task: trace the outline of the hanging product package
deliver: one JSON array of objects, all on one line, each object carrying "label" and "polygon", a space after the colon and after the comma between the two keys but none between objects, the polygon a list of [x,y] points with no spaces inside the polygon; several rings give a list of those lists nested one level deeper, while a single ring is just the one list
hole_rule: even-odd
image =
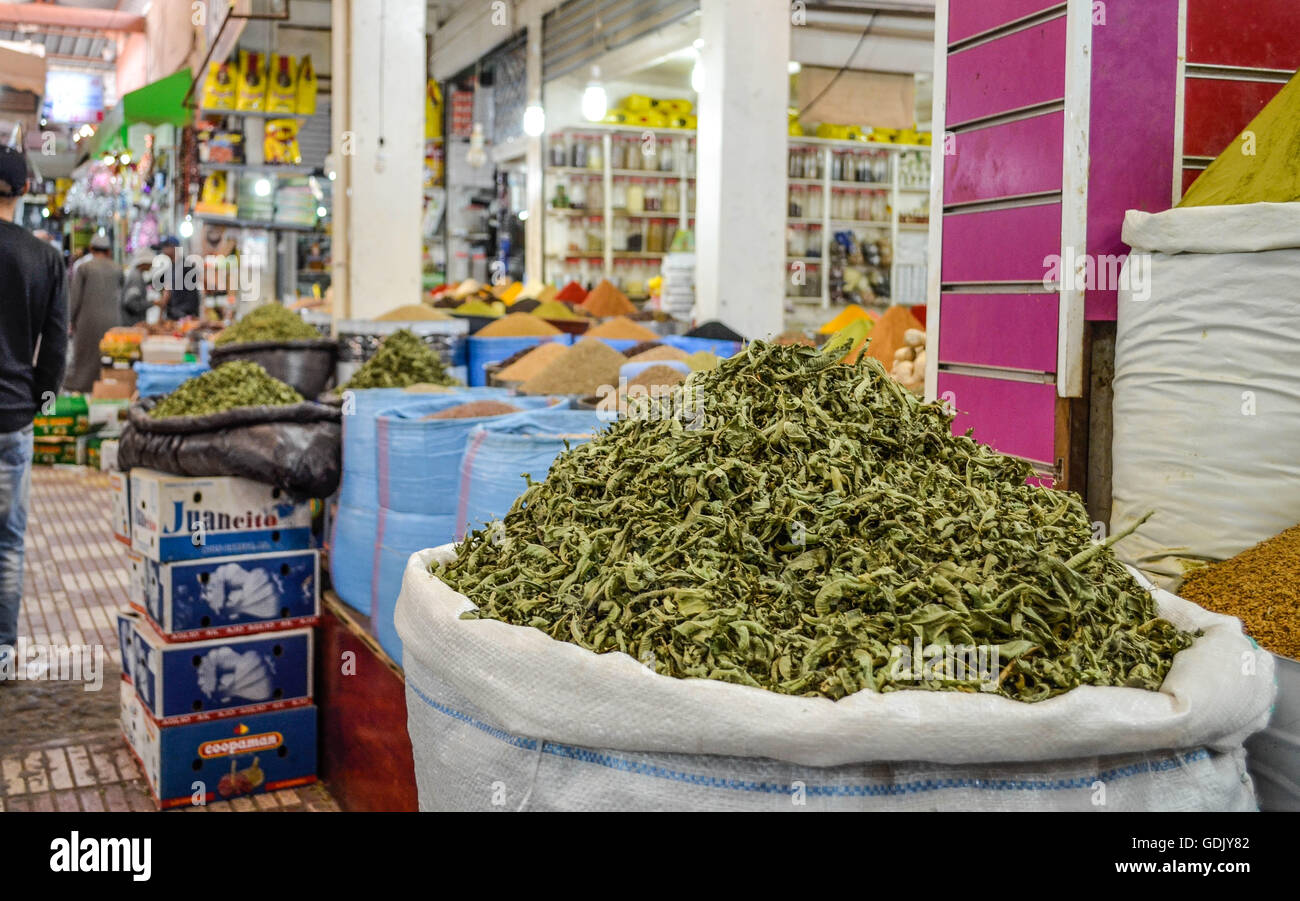
[{"label": "hanging product package", "polygon": [[267,91],[266,63],[264,55],[258,52],[240,51],[240,67],[237,92],[236,110],[246,112],[256,112],[265,110]]},{"label": "hanging product package", "polygon": [[237,68],[226,62],[210,62],[205,78],[203,93],[203,109],[215,111],[234,110],[236,105],[236,96],[238,75]]},{"label": "hanging product package", "polygon": [[155,419],[148,414],[156,401],[148,398],[130,409],[128,423],[119,439],[118,464],[123,471],[138,466],[182,476],[236,476],[272,485],[298,497],[330,497],[338,486],[341,470],[341,411],[336,407],[307,402],[282,406],[245,407],[202,416],[181,416]]},{"label": "hanging product package", "polygon": [[304,55],[299,68],[296,86],[296,114],[300,116],[314,115],[316,110],[317,78],[310,55]]},{"label": "hanging product package", "polygon": [[266,121],[264,144],[264,160],[267,164],[282,165],[299,165],[302,161],[300,147],[297,137],[301,123],[295,119],[274,119]]},{"label": "hanging product package", "polygon": [[1295,274],[1300,265],[1300,202],[1178,208],[1156,214],[1128,211],[1122,239],[1134,249],[1120,276],[1114,374],[1113,479],[1112,529],[1122,528],[1151,510],[1157,511],[1139,532],[1115,545],[1117,555],[1172,591],[1190,566],[1228,559],[1300,522],[1300,394],[1294,382],[1300,358],[1300,303],[1295,292]]},{"label": "hanging product package", "polygon": [[297,107],[297,87],[298,75],[294,59],[291,55],[276,54],[271,57],[270,69],[266,100],[266,112],[294,115]]}]

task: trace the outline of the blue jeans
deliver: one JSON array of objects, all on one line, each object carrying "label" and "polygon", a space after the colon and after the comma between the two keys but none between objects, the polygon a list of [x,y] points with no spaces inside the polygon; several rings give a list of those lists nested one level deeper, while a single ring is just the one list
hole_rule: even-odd
[{"label": "blue jeans", "polygon": [[15,646],[23,583],[24,539],[29,506],[33,449],[33,429],[30,425],[20,431],[0,433],[0,646]]}]

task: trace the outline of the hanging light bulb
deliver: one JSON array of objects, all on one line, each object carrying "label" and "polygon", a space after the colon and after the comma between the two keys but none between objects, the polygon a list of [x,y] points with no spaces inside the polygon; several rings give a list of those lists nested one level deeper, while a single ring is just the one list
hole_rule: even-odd
[{"label": "hanging light bulb", "polygon": [[526,107],[523,116],[523,128],[526,135],[533,137],[541,136],[545,131],[545,113],[543,108],[535,103]]},{"label": "hanging light bulb", "polygon": [[600,81],[600,71],[598,66],[592,66],[592,79],[587,84],[582,96],[581,105],[582,114],[587,121],[596,122],[603,120],[608,109],[608,103],[606,91]]},{"label": "hanging light bulb", "polygon": [[179,235],[183,238],[188,238],[192,236],[194,228],[191,216],[187,215],[178,228]]}]

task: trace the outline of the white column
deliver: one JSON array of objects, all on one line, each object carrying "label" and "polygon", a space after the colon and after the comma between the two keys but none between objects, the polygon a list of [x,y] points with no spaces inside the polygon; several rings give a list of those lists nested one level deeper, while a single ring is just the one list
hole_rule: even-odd
[{"label": "white column", "polygon": [[[543,189],[543,137],[526,136],[527,143],[525,176],[528,218],[525,224],[525,280],[541,280],[544,276],[543,239],[546,216]],[[535,3],[530,5],[526,22],[527,38],[526,76],[527,80],[527,104],[540,106],[542,101],[542,18],[540,6]]]},{"label": "white column", "polygon": [[334,189],[346,196],[341,219],[336,214],[335,229],[346,229],[341,277],[347,280],[347,294],[342,305],[336,304],[335,317],[372,318],[398,305],[418,302],[421,295],[422,168],[424,155],[425,49],[426,6],[424,0],[339,0],[349,8],[345,33],[335,26],[332,40],[346,42],[348,55],[346,75],[335,70],[335,80],[346,77],[347,105],[334,129],[338,177]]},{"label": "white column", "polygon": [[717,319],[750,338],[771,338],[783,330],[787,158],[786,154],[790,4],[776,0],[701,0],[701,57],[704,79],[698,105],[697,203],[696,238],[697,264],[697,316],[701,320]]}]

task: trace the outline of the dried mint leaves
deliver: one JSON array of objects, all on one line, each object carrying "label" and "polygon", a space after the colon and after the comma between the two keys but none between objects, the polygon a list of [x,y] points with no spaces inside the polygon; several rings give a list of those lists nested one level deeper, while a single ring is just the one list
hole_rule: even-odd
[{"label": "dried mint leaves", "polygon": [[320,331],[306,322],[298,315],[279,304],[272,302],[258,307],[218,334],[214,341],[215,346],[267,341],[284,342],[302,340],[319,340],[324,337]]},{"label": "dried mint leaves", "polygon": [[182,383],[175,391],[161,399],[148,413],[153,418],[205,415],[242,407],[269,406],[281,406],[301,403],[305,400],[295,389],[271,377],[261,365],[246,361],[231,361]]},{"label": "dried mint leaves", "polygon": [[339,390],[353,390],[377,388],[404,388],[416,384],[429,384],[449,387],[462,384],[448,373],[440,355],[409,330],[403,328],[385,338],[376,352]]}]

